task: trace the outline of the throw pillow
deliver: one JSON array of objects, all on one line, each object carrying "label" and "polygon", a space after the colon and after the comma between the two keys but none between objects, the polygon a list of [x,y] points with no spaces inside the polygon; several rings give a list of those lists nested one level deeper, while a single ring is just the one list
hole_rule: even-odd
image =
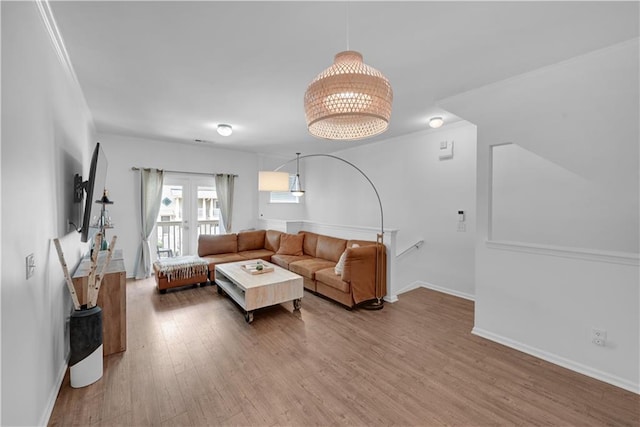
[{"label": "throw pillow", "polygon": [[280,245],[278,249],[277,254],[284,255],[292,255],[299,256],[303,255],[303,250],[304,234],[285,234],[287,233],[281,235],[280,240]]},{"label": "throw pillow", "polygon": [[[344,269],[344,265],[346,256],[346,250],[345,250],[340,257],[339,260],[334,269],[336,275],[341,275]],[[354,248],[359,247],[359,245],[355,243],[350,247]]]}]

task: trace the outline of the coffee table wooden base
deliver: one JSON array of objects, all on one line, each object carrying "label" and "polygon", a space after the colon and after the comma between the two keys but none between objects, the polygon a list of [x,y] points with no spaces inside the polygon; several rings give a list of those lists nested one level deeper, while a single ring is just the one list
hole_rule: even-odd
[{"label": "coffee table wooden base", "polygon": [[215,282],[218,287],[218,292],[226,294],[238,304],[245,312],[245,319],[247,323],[252,323],[254,318],[254,310],[290,301],[294,303],[294,310],[300,310],[304,289],[302,277],[276,265],[264,262],[267,267],[274,266],[274,271],[265,274],[253,275],[242,268],[242,266],[256,261],[253,260],[221,264],[215,266]]}]

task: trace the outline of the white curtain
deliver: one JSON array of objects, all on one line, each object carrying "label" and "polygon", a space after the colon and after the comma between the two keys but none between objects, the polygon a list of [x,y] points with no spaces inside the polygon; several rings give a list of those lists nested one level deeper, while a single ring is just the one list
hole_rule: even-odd
[{"label": "white curtain", "polygon": [[235,175],[227,174],[216,174],[215,181],[217,196],[219,202],[223,228],[225,233],[230,233],[232,228],[233,199]]},{"label": "white curtain", "polygon": [[141,208],[140,212],[141,224],[141,241],[136,261],[135,272],[135,279],[141,279],[151,276],[151,258],[149,242],[149,238],[156,222],[159,211],[161,201],[163,185],[163,179],[164,171],[156,169],[141,169]]}]

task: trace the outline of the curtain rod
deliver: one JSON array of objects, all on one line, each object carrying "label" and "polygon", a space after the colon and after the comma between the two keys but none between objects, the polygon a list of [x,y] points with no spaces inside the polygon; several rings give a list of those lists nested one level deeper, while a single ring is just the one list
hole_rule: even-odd
[{"label": "curtain rod", "polygon": [[[196,175],[211,176],[215,176],[219,174],[214,173],[194,172],[182,171],[168,170],[164,169],[154,168],[155,169],[161,170],[167,173],[176,173],[183,174]],[[143,169],[150,169],[152,168],[144,167],[139,167],[133,166],[132,165],[131,170],[136,171]],[[238,177],[238,175],[234,174],[233,177]]]}]

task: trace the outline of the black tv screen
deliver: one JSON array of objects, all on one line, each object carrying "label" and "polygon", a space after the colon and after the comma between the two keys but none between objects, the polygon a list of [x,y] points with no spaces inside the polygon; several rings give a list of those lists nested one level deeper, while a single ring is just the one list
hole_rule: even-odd
[{"label": "black tv screen", "polygon": [[100,199],[105,188],[107,169],[107,160],[101,147],[99,142],[96,146],[93,152],[88,180],[83,183],[86,194],[82,226],[81,231],[81,241],[86,242],[93,238],[99,230],[97,223],[101,213],[101,205],[94,202],[94,198]]}]

